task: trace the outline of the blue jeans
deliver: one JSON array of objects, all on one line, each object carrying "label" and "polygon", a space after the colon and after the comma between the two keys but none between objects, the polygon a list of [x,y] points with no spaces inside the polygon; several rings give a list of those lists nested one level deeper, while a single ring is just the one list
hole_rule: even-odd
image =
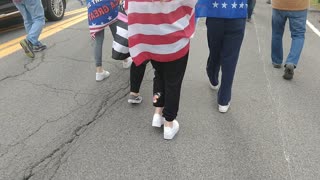
[{"label": "blue jeans", "polygon": [[290,51],[285,64],[292,64],[297,66],[304,44],[306,28],[307,10],[297,11],[288,11],[273,9],[272,18],[272,53],[271,51],[272,62],[275,64],[282,64],[283,60],[283,44],[282,40],[286,22],[289,18],[289,22],[291,34],[291,39],[292,39]]},{"label": "blue jeans", "polygon": [[207,35],[209,50],[209,55],[206,68],[209,79],[211,84],[215,86],[219,84],[219,74],[220,68],[222,73],[221,82],[218,94],[218,104],[223,105],[227,105],[231,100],[232,85],[239,56],[240,50],[242,43],[245,31],[246,19],[233,19],[211,18],[207,18],[206,21],[207,31]]},{"label": "blue jeans", "polygon": [[27,33],[27,38],[25,38],[34,45],[36,46],[41,44],[38,39],[41,33],[43,27],[45,23],[44,11],[41,0],[22,0],[22,2],[20,3],[15,3],[15,5],[20,12],[23,17],[24,21],[24,25]]}]

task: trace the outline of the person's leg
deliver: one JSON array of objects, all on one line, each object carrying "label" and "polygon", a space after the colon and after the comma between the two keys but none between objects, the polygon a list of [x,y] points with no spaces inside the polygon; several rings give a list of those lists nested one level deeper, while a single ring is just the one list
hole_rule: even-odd
[{"label": "person's leg", "polygon": [[27,39],[33,44],[31,45],[37,46],[42,45],[39,41],[38,39],[40,35],[42,30],[45,23],[44,11],[41,0],[24,0],[25,6],[31,17],[32,21],[32,25],[31,27],[28,31]]},{"label": "person's leg", "polygon": [[102,64],[102,53],[104,38],[104,29],[100,31],[95,33],[94,48],[94,57],[97,70],[97,71],[95,72],[100,73],[103,71]]},{"label": "person's leg", "polygon": [[206,19],[207,33],[207,38],[209,50],[209,58],[208,56],[206,71],[209,78],[209,80],[212,86],[217,86],[219,83],[220,60],[220,55],[224,30],[224,21],[223,19],[215,18],[208,18]]},{"label": "person's leg", "polygon": [[186,55],[178,60],[177,60],[170,62],[164,63],[164,78],[165,84],[164,82],[165,90],[165,102],[163,112],[163,116],[165,117],[166,121],[171,122],[176,118],[179,107],[181,88],[182,83],[187,65],[189,53],[186,54]]},{"label": "person's leg", "polygon": [[273,9],[272,14],[272,34],[271,53],[272,63],[275,65],[281,65],[283,61],[283,42],[282,40],[285,27],[285,25],[287,18],[284,11]]},{"label": "person's leg", "polygon": [[245,19],[231,19],[225,21],[225,32],[223,44],[221,51],[221,68],[222,74],[221,85],[219,89],[218,96],[218,104],[222,106],[225,106],[229,104],[231,99],[231,94],[233,81],[236,68],[243,39],[245,30]]},{"label": "person's leg", "polygon": [[304,45],[305,36],[306,28],[307,10],[302,10],[304,11],[288,11],[287,13],[288,15],[291,34],[292,41],[290,51],[285,64],[285,68],[283,78],[287,80],[291,80],[292,79],[294,74],[294,70],[296,67],[300,58],[301,53]]},{"label": "person's leg", "polygon": [[32,22],[32,18],[30,14],[27,10],[25,5],[22,1],[21,3],[14,3],[17,8],[22,16],[24,21],[24,25],[27,35],[30,30],[32,26],[33,20]]},{"label": "person's leg", "polygon": [[135,65],[135,63],[132,63],[130,70],[130,92],[128,100],[128,103],[134,104],[138,104],[142,102],[142,98],[139,93],[141,84],[145,73],[146,66],[148,62],[147,60],[146,62],[145,62],[138,66]]},{"label": "person's leg", "polygon": [[109,72],[104,70],[102,66],[102,53],[104,38],[104,29],[100,31],[95,33],[94,48],[94,56],[96,68],[96,81],[101,81],[109,76],[110,74]]},{"label": "person's leg", "polygon": [[253,11],[254,6],[253,1],[254,0],[248,0],[248,4],[247,15],[248,20],[251,20],[251,18]]},{"label": "person's leg", "polygon": [[286,64],[292,64],[295,66],[297,66],[304,44],[306,28],[307,10],[302,10],[304,11],[292,11],[288,13],[289,22],[292,40],[291,47],[289,54],[286,61]]},{"label": "person's leg", "polygon": [[[32,20],[31,16],[27,10],[25,5],[24,2],[19,2],[21,3],[14,3],[17,8],[21,14],[23,18],[24,22],[24,25],[27,35],[32,26]],[[20,41],[20,44],[25,52],[25,53],[28,57],[33,58],[35,57],[35,55],[33,51],[32,44],[29,40],[25,39],[24,39]]]},{"label": "person's leg", "polygon": [[130,69],[130,93],[135,93],[133,94],[139,95],[139,92],[140,88],[145,72],[146,66],[148,62],[146,61],[147,62],[140,64],[142,65],[136,66],[134,62]]},{"label": "person's leg", "polygon": [[155,127],[161,127],[161,126],[164,122],[164,118],[162,117],[164,104],[165,104],[165,98],[164,100],[165,95],[164,80],[164,70],[163,63],[158,62],[151,60],[151,63],[154,69],[153,89],[153,105],[155,108],[154,117],[153,115],[152,126]]},{"label": "person's leg", "polygon": [[179,130],[179,124],[176,118],[178,112],[180,99],[181,87],[186,68],[188,59],[188,55],[189,53],[188,52],[185,56],[177,60],[171,62],[163,63],[164,65],[164,78],[165,84],[164,82],[165,88],[165,102],[163,110],[163,117],[164,117],[166,121],[164,123],[164,139],[169,139],[167,140],[173,139]]}]

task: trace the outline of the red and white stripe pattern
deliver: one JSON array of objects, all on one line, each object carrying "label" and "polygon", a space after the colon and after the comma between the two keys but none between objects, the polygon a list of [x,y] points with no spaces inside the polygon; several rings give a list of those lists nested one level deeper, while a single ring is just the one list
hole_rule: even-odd
[{"label": "red and white stripe pattern", "polygon": [[189,50],[190,42],[190,38],[195,29],[194,8],[197,0],[166,0],[162,1],[156,0],[126,0],[128,12],[128,22],[129,44],[130,54],[136,64],[139,65],[147,60],[153,60],[161,62],[169,62],[182,58]]}]

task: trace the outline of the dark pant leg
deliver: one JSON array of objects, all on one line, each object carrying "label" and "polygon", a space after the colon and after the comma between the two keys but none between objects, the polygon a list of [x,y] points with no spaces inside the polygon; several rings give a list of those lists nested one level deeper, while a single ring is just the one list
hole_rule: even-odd
[{"label": "dark pant leg", "polygon": [[220,62],[220,53],[223,42],[224,26],[224,19],[218,18],[207,18],[206,20],[207,32],[207,36],[209,51],[209,57],[208,57],[206,70],[211,84],[215,86],[219,84],[219,80]]},{"label": "dark pant leg", "polygon": [[164,63],[162,63],[151,60],[151,63],[155,71],[154,70],[153,88],[153,95],[158,94],[158,96],[160,96],[157,100],[157,101],[152,104],[156,107],[164,107],[164,102],[165,104],[164,97],[165,92],[164,83]]},{"label": "dark pant leg", "polygon": [[298,63],[300,58],[300,57],[304,44],[305,38],[306,26],[307,14],[308,10],[301,10],[303,11],[298,11],[288,12],[289,22],[292,40],[291,45],[290,51],[286,61],[286,64],[294,64],[296,67]]},{"label": "dark pant leg", "polygon": [[135,63],[132,63],[130,70],[130,92],[139,93],[139,92],[141,85],[145,72],[146,66],[148,62],[147,60],[146,62],[141,64],[142,65],[136,66]]},{"label": "dark pant leg", "polygon": [[181,89],[182,83],[187,65],[189,52],[186,55],[178,60],[170,62],[164,63],[164,75],[165,95],[164,93],[165,102],[163,112],[163,117],[168,121],[172,121],[177,118],[176,117],[178,112],[179,106]]},{"label": "dark pant leg", "polygon": [[271,49],[271,53],[272,63],[281,65],[283,61],[283,36],[285,28],[285,25],[287,20],[286,11],[276,10],[278,9],[273,9],[272,12],[272,30]]},{"label": "dark pant leg", "polygon": [[218,94],[218,104],[222,105],[226,105],[230,102],[231,98],[231,94],[233,81],[237,63],[238,61],[240,50],[244,36],[246,20],[244,19],[226,19],[225,22],[225,33],[222,47],[220,56],[221,62],[221,69],[222,73],[221,84]]},{"label": "dark pant leg", "polygon": [[248,17],[246,18],[251,19],[251,17],[253,13],[254,8],[256,3],[256,0],[248,0],[248,8],[247,13],[248,11],[247,16]]}]

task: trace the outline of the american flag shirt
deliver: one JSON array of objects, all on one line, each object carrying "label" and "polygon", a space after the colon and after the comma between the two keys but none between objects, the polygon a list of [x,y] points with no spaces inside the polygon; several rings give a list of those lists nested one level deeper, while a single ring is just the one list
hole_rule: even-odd
[{"label": "american flag shirt", "polygon": [[128,26],[129,48],[130,54],[137,66],[147,60],[154,60],[160,62],[170,62],[182,58],[189,50],[191,36],[195,30],[195,23],[194,8],[197,0],[166,0],[162,1],[156,0],[126,0],[126,7],[128,11]]}]

